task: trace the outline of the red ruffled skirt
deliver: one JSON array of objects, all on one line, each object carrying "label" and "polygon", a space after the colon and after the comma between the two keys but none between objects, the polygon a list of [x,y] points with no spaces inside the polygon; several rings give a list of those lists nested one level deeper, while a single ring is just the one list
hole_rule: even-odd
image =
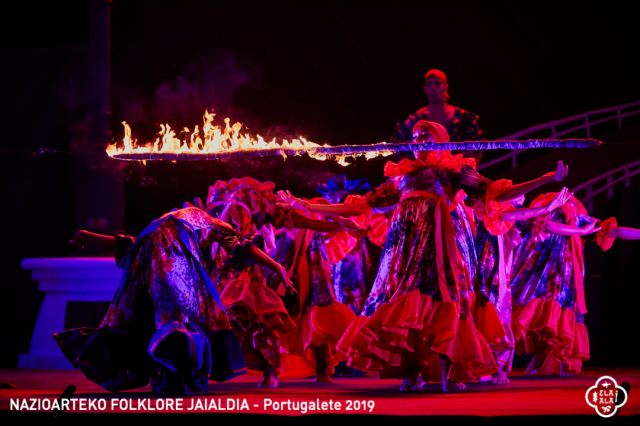
[{"label": "red ruffled skirt", "polygon": [[445,302],[437,301],[417,290],[413,290],[392,302],[383,305],[370,317],[360,316],[352,324],[337,345],[337,349],[348,358],[349,365],[359,369],[379,372],[382,377],[403,377],[408,364],[417,364],[422,372],[427,372],[432,361],[431,354],[442,355],[452,358],[459,314],[456,302]]},{"label": "red ruffled skirt", "polygon": [[568,308],[563,308],[556,300],[536,298],[524,306],[514,308],[513,316],[517,350],[522,353],[533,353],[535,357],[528,369],[529,372],[545,375],[573,374],[580,373],[582,362],[590,358],[588,333],[584,323],[577,320],[574,311]]},{"label": "red ruffled skirt", "polygon": [[[336,344],[344,335],[356,318],[352,310],[342,303],[334,301],[327,306],[312,306],[296,320],[297,326],[294,331],[281,335],[282,351],[282,366],[279,377],[286,378],[301,378],[319,374],[330,376],[333,372],[335,365],[346,359],[344,355],[335,350]],[[322,358],[322,364],[318,363],[319,350]]]},{"label": "red ruffled skirt", "polygon": [[289,315],[282,301],[276,292],[266,286],[260,275],[255,275],[248,271],[244,271],[225,282],[221,297],[233,328],[242,341],[243,352],[248,369],[262,370],[266,367],[281,367],[280,355],[279,334],[290,332],[295,329],[295,324]]}]

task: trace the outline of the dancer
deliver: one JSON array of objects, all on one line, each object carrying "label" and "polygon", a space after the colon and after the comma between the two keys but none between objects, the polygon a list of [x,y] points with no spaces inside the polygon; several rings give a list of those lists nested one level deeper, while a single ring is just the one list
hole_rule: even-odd
[{"label": "dancer", "polygon": [[[397,183],[397,193],[400,197],[392,217],[377,276],[361,316],[352,325],[339,343],[339,348],[347,353],[351,365],[357,368],[378,371],[382,376],[403,378],[400,388],[404,392],[415,386],[420,373],[426,379],[433,370],[433,358],[439,359],[443,391],[457,390],[458,386],[449,383],[452,358],[472,346],[479,348],[473,353],[466,353],[466,360],[458,358],[463,369],[472,364],[474,369],[482,356],[482,336],[466,328],[471,334],[457,335],[459,320],[467,318],[468,308],[460,303],[460,261],[455,232],[448,207],[458,185],[482,187],[490,183],[474,170],[475,161],[446,151],[416,152],[416,160],[405,159],[398,163],[386,163],[385,175]],[[420,121],[420,129],[427,141],[448,142],[447,131],[440,124]],[[485,341],[486,353],[491,354]]]},{"label": "dancer", "polygon": [[[281,365],[279,335],[293,331],[295,325],[279,295],[272,289],[267,286],[265,274],[257,264],[240,270],[230,270],[228,277],[221,281],[226,285],[220,289],[222,301],[225,307],[233,329],[241,341],[246,364],[249,369],[261,371],[263,376],[258,386],[262,388],[273,388],[278,386],[277,372]],[[265,242],[270,239],[266,229],[267,224],[261,219],[267,203],[276,198],[273,194],[274,184],[270,182],[261,182],[249,177],[231,179],[229,182],[218,181],[210,187],[206,206],[214,216],[231,224],[240,234],[260,234]],[[225,254],[214,249],[214,259],[221,263],[225,263]],[[295,289],[289,286],[288,291],[295,294]],[[273,241],[264,245],[272,247]]]},{"label": "dancer", "polygon": [[[112,392],[145,386],[151,379],[153,391],[162,395],[204,394],[208,391],[208,378],[219,381],[226,380],[240,373],[244,368],[240,344],[232,331],[216,288],[222,279],[234,276],[228,270],[240,270],[256,262],[274,270],[288,286],[292,286],[285,269],[258,248],[260,238],[240,235],[228,224],[195,207],[189,207],[167,213],[151,223],[135,238],[98,237],[106,244],[130,243],[125,256],[120,260],[123,270],[122,280],[105,317],[97,329],[84,328],[67,330],[53,335],[67,358],[91,380]],[[209,254],[213,243],[220,245],[229,256],[225,265],[215,265]],[[96,236],[82,231],[72,240],[76,242]]]},{"label": "dancer", "polygon": [[[335,366],[343,359],[334,350],[335,345],[355,317],[354,313],[344,304],[337,301],[333,287],[332,270],[328,255],[324,234],[350,229],[356,239],[364,233],[356,224],[349,222],[336,223],[323,220],[321,216],[308,213],[304,214],[298,209],[290,209],[290,225],[282,227],[276,233],[276,249],[271,255],[286,267],[298,292],[295,297],[286,301],[287,309],[297,325],[296,331],[281,336],[283,347],[288,351],[283,373],[291,377],[302,377],[315,373],[317,382],[330,382]],[[270,273],[272,286],[277,285],[277,277]],[[327,202],[323,199],[314,199],[315,202]]]},{"label": "dancer", "polygon": [[[534,354],[526,370],[528,374],[559,375],[577,374],[581,369],[582,361],[589,359],[589,344],[587,330],[584,323],[584,316],[587,312],[584,293],[584,261],[582,236],[597,232],[596,219],[589,217],[585,208],[575,197],[571,197],[560,209],[534,219],[525,243],[518,249],[514,259],[512,290],[514,309],[513,322],[518,352]],[[539,195],[531,204],[532,208],[543,206],[551,199],[557,197],[556,192]]]},{"label": "dancer", "polygon": [[[403,121],[396,124],[395,131],[389,140],[393,142],[407,142],[412,140],[414,127],[421,120],[426,120],[440,124],[446,128],[451,142],[481,140],[485,134],[478,124],[479,116],[472,112],[449,104],[449,87],[447,77],[441,70],[431,69],[424,74],[424,92],[428,99],[428,105],[417,110]],[[481,160],[483,151],[463,151],[463,156],[470,158],[475,158],[477,164]]]},{"label": "dancer", "polygon": [[[523,239],[514,225],[518,221],[525,221],[541,215],[549,213],[564,204],[573,195],[565,188],[545,206],[534,208],[521,208],[523,196],[508,201],[500,202],[496,201],[497,196],[505,193],[512,185],[511,181],[499,180],[492,183],[487,190],[485,203],[479,200],[473,205],[478,221],[476,240],[476,249],[480,262],[478,270],[479,276],[477,283],[474,316],[477,326],[489,343],[494,353],[499,370],[492,379],[494,384],[509,384],[508,374],[511,371],[515,349],[515,340],[512,329],[512,303],[510,275],[514,252]],[[494,309],[501,322],[496,323]]]},{"label": "dancer", "polygon": [[[256,230],[264,235],[272,254],[286,266],[288,275],[292,279],[299,294],[284,295],[285,307],[278,306],[277,312],[289,313],[295,326],[278,327],[277,333],[271,333],[273,348],[280,342],[284,353],[282,361],[276,351],[271,351],[270,383],[275,387],[277,374],[293,377],[306,376],[315,373],[317,381],[329,381],[337,360],[332,349],[344,329],[352,322],[353,316],[344,305],[336,302],[331,285],[331,268],[327,261],[322,232],[357,232],[357,224],[343,224],[320,220],[283,204],[279,204],[273,192],[274,186],[272,182],[260,182],[251,178],[246,177],[241,179],[232,179],[227,186],[218,181],[209,192],[219,198],[224,192],[224,210],[219,214],[238,226]],[[223,302],[229,294],[230,313],[238,310],[240,300],[250,292],[235,285],[232,291],[226,290],[222,292]],[[278,289],[282,286],[279,274],[267,273],[267,280],[271,289]],[[251,303],[244,303],[241,312],[250,308]],[[347,229],[347,225],[355,229]]]},{"label": "dancer", "polygon": [[478,124],[479,115],[449,104],[448,82],[445,73],[437,69],[431,69],[424,74],[424,92],[428,99],[428,105],[417,110],[402,122],[397,125],[391,140],[395,142],[403,142],[412,140],[414,127],[421,120],[435,122],[444,126],[449,134],[449,140],[453,142],[460,141],[469,141],[482,139],[484,133]]}]

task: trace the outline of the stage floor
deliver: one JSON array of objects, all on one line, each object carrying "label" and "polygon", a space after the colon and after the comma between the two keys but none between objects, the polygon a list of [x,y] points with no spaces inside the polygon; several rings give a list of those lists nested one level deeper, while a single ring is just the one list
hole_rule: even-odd
[{"label": "stage floor", "polygon": [[[596,416],[594,409],[585,403],[585,392],[600,376],[612,376],[619,385],[625,382],[630,385],[628,402],[617,411],[620,416],[640,415],[640,369],[592,369],[587,370],[575,377],[525,377],[521,371],[515,371],[510,385],[471,384],[464,393],[442,394],[439,384],[430,385],[425,391],[406,393],[398,392],[398,380],[380,379],[373,377],[337,378],[331,383],[315,383],[311,380],[283,380],[278,388],[265,390],[256,388],[257,377],[247,374],[225,383],[210,382],[209,394],[201,397],[187,397],[180,399],[181,409],[171,409],[170,403],[177,403],[178,398],[159,402],[147,387],[134,392],[110,393],[89,381],[78,371],[0,370],[0,409],[9,414],[6,410],[16,411],[16,407],[11,408],[11,400],[19,401],[21,411],[36,407],[36,399],[56,400],[71,383],[77,388],[74,396],[89,401],[102,401],[106,408],[84,407],[91,412],[130,412],[133,408],[151,413],[166,412],[189,412],[298,415],[303,414],[344,414],[470,416],[535,416],[577,415]],[[318,402],[325,405],[325,410],[313,410],[312,406]]]}]

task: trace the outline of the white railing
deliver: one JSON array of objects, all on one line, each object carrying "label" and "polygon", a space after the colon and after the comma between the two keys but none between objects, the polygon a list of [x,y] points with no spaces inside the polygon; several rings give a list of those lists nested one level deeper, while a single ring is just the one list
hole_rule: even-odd
[{"label": "white railing", "polygon": [[640,174],[640,161],[634,161],[589,180],[579,185],[572,189],[576,197],[582,201],[590,212],[593,207],[593,202],[594,198],[606,192],[608,200],[614,196],[614,187],[622,182],[628,188],[631,184],[631,178]]},{"label": "white railing", "polygon": [[[584,131],[587,137],[591,137],[593,127],[607,122],[616,121],[619,129],[623,124],[623,119],[638,115],[640,115],[640,101],[636,101],[631,103],[600,109],[554,121],[536,125],[504,137],[501,139],[524,139],[534,135],[545,138],[560,138],[580,131]],[[525,151],[521,150],[515,150],[504,155],[480,164],[479,169],[483,170],[496,165],[509,161],[511,162],[511,167],[516,169],[518,162],[518,156]]]}]

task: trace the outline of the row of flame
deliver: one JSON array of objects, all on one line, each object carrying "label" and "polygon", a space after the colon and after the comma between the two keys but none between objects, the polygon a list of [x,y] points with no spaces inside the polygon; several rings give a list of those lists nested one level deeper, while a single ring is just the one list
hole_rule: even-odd
[{"label": "row of flame", "polygon": [[[142,158],[148,158],[148,154],[220,154],[257,151],[277,150],[285,157],[284,150],[301,154],[305,153],[314,158],[320,160],[333,159],[342,165],[349,165],[347,158],[352,156],[345,155],[329,156],[322,154],[314,153],[314,150],[323,146],[300,137],[289,140],[283,139],[279,141],[275,138],[267,141],[260,135],[254,137],[249,134],[241,132],[242,124],[237,122],[232,125],[229,118],[224,118],[224,127],[214,124],[215,112],[204,111],[202,127],[196,125],[192,132],[186,127],[180,133],[181,137],[177,135],[175,130],[168,124],[162,124],[159,135],[155,140],[144,145],[138,145],[136,140],[132,138],[132,130],[127,122],[123,120],[124,132],[122,144],[115,143],[108,146],[106,151],[109,156],[117,158],[121,154],[131,154],[138,155]],[[370,158],[374,155],[369,154],[365,157]]]}]

